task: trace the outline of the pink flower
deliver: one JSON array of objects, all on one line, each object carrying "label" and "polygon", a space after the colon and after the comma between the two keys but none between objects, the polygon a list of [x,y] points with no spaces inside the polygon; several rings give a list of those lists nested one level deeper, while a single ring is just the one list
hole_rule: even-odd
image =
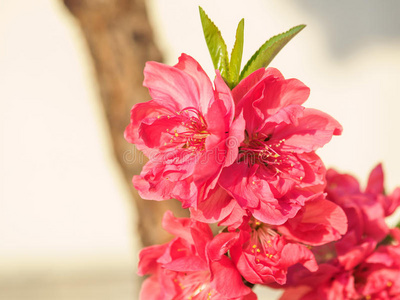
[{"label": "pink flower", "polygon": [[337,256],[340,263],[346,270],[350,270],[363,261],[365,257],[371,254],[379,243],[391,232],[385,221],[385,217],[393,212],[398,206],[400,202],[397,194],[398,188],[389,196],[384,195],[382,166],[380,164],[373,169],[369,177],[368,184],[365,191],[361,191],[358,181],[350,175],[346,174],[340,174],[333,170],[328,170],[327,175],[327,186],[328,198],[342,207],[348,217],[349,223],[349,228],[347,234],[339,241],[335,245]]},{"label": "pink flower", "polygon": [[396,208],[400,206],[400,187],[397,187],[390,195],[386,196],[384,192],[384,176],[383,171],[382,164],[378,164],[371,172],[365,192],[377,198],[384,210],[385,216],[389,216],[394,212]]},{"label": "pink flower", "polygon": [[237,155],[238,145],[243,138],[244,121],[240,118],[234,120],[234,103],[229,89],[219,74],[217,73],[214,90],[210,80],[197,62],[188,55],[182,54],[177,65],[172,67],[154,62],[147,63],[144,72],[145,77],[144,84],[148,89],[153,99],[148,102],[138,104],[133,107],[131,113],[131,122],[125,132],[125,138],[132,143],[150,159],[143,169],[140,175],[133,178],[133,184],[143,198],[157,200],[176,198],[183,202],[184,207],[196,206],[198,197],[206,197],[209,190],[215,186],[222,168],[233,163]]},{"label": "pink flower", "polygon": [[330,141],[332,135],[337,135],[341,133],[342,129],[339,123],[327,114],[314,109],[307,109],[301,106],[309,96],[309,89],[302,83],[296,79],[284,79],[277,69],[270,68],[256,71],[239,83],[232,93],[237,106],[235,115],[238,119],[243,115],[245,122],[245,138],[240,145],[236,163],[224,168],[218,182],[238,203],[242,208],[247,210],[256,218],[265,223],[279,225],[294,217],[310,195],[322,191],[325,184],[325,167],[314,151]]},{"label": "pink flower", "polygon": [[196,208],[192,207],[190,209],[192,219],[193,218],[200,222],[211,223],[219,222],[219,226],[227,226],[235,228],[239,227],[243,222],[244,218],[248,217],[248,212],[240,206],[236,200],[223,189],[219,185],[209,192],[208,197],[200,200]]},{"label": "pink flower", "polygon": [[286,283],[286,276],[288,268],[299,263],[303,265],[311,271],[315,271],[318,267],[313,254],[307,247],[301,244],[290,242],[270,226],[253,219],[251,219],[249,223],[241,227],[236,241],[230,250],[232,258],[242,276],[248,281],[254,284],[266,284],[274,282],[281,284]]},{"label": "pink flower", "polygon": [[361,299],[356,291],[354,287],[354,279],[349,271],[342,271],[336,266],[332,264],[321,264],[318,271],[314,273],[311,273],[307,270],[301,270],[297,272],[296,281],[297,285],[294,287],[290,286],[286,287],[284,292],[280,299],[281,300],[346,300]]},{"label": "pink flower", "polygon": [[186,218],[180,219],[174,218],[171,212],[166,212],[163,221],[163,225],[166,230],[176,236],[169,244],[147,247],[140,252],[139,275],[151,275],[143,284],[140,296],[141,300],[154,300],[187,299],[256,300],[256,296],[249,287],[245,286],[239,273],[230,259],[225,254],[228,248],[226,234],[218,234],[214,239],[209,226]]},{"label": "pink flower", "polygon": [[344,211],[337,205],[325,199],[322,192],[311,197],[306,201],[305,205],[294,218],[279,226],[263,223],[253,217],[244,217],[244,222],[239,226],[232,226],[228,229],[233,232],[235,241],[230,250],[230,254],[239,271],[246,280],[254,284],[269,284],[275,282],[283,285],[286,281],[286,275],[289,268],[297,264],[301,264],[312,272],[318,268],[313,253],[304,245],[322,245],[340,239],[347,229],[347,220]]},{"label": "pink flower", "polygon": [[381,246],[374,251],[370,256],[363,257],[362,262],[355,267],[349,270],[342,268],[338,262],[334,260],[326,264],[322,264],[317,272],[312,274],[306,270],[301,271],[296,274],[296,286],[287,288],[280,300],[302,300],[321,299],[334,300],[338,299],[343,300],[356,300],[360,299],[377,300],[387,300],[400,299],[400,245],[393,245]]},{"label": "pink flower", "polygon": [[398,244],[394,246],[381,246],[371,255],[359,267],[354,273],[356,280],[362,281],[362,285],[359,289],[360,294],[369,299],[400,299],[400,247]]},{"label": "pink flower", "polygon": [[314,246],[322,245],[334,241],[339,240],[347,231],[347,218],[345,213],[341,207],[331,201],[324,199],[326,197],[321,193],[314,195],[308,199],[294,218],[290,219],[282,225],[276,227],[279,232],[291,240]]},{"label": "pink flower", "polygon": [[379,164],[371,173],[366,190],[361,192],[358,182],[354,177],[331,170],[327,171],[327,187],[328,197],[343,208],[349,221],[348,232],[338,242],[311,248],[319,264],[319,270],[315,273],[311,273],[304,268],[297,266],[288,270],[288,288],[280,300],[337,299],[349,300],[364,299],[400,299],[400,235],[398,229],[389,230],[384,219],[386,215],[397,208],[399,203],[395,193],[388,197],[383,194],[383,174],[382,169]]},{"label": "pink flower", "polygon": [[[326,190],[328,194],[328,198],[343,208],[347,215],[349,220],[349,228],[348,235],[352,236],[354,244],[361,244],[363,239],[369,238],[373,240],[377,243],[389,234],[389,229],[385,221],[385,217],[391,214],[400,204],[399,187],[389,196],[384,195],[382,166],[380,164],[372,170],[365,191],[361,191],[358,181],[350,175],[346,174],[341,174],[333,170],[328,170],[327,175],[327,185]],[[352,248],[350,244],[347,248]],[[347,236],[346,240],[351,238]]]}]

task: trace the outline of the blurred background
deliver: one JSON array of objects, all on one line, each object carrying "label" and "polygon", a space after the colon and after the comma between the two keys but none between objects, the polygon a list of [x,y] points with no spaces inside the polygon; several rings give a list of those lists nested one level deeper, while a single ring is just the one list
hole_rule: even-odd
[{"label": "blurred background", "polygon": [[[113,102],[104,102],[111,87],[104,86],[105,76],[114,70],[98,61],[121,56],[121,35],[111,31],[111,46],[104,58],[94,50],[94,45],[102,45],[101,39],[92,32],[111,29],[119,19],[118,13],[106,15],[107,23],[102,23],[103,14],[95,7],[105,7],[115,0],[67,1],[69,11],[61,0],[1,0],[0,5],[0,104],[1,134],[0,157],[0,299],[137,299],[139,284],[136,275],[137,253],[142,246],[136,224],[139,215],[151,225],[152,210],[138,215],[127,180],[138,170],[121,172],[120,164],[129,160],[122,155],[132,146],[122,145],[123,129],[110,128],[110,120],[116,117],[123,126],[129,124],[129,107],[118,104],[122,115],[113,114]],[[279,68],[286,78],[297,77],[312,89],[306,106],[320,109],[334,116],[344,126],[344,132],[319,152],[326,165],[353,174],[365,184],[369,171],[379,162],[383,162],[386,173],[386,187],[389,192],[400,183],[400,117],[400,2],[393,0],[380,1],[374,0],[331,1],[307,0],[288,1],[252,0],[247,2],[232,0],[206,1],[168,0],[147,0],[147,21],[151,24],[153,34],[147,29],[131,37],[137,45],[144,41],[148,48],[120,65],[122,81],[139,56],[142,61],[147,55],[162,58],[166,64],[175,64],[182,51],[197,59],[212,79],[213,68],[203,36],[197,6],[202,6],[221,31],[231,50],[237,23],[245,17],[244,63],[266,39],[299,24],[307,24],[306,28],[286,46],[270,65]],[[143,7],[140,0],[123,2],[139,2],[140,11],[132,4],[133,18],[139,19],[132,26],[142,26]],[[260,299],[275,299],[279,294],[260,288]],[[141,76],[133,75],[132,85],[142,82]],[[131,94],[147,100],[143,93],[132,90]],[[85,2],[93,2],[85,12],[80,5]],[[122,87],[130,88],[128,80]]]}]

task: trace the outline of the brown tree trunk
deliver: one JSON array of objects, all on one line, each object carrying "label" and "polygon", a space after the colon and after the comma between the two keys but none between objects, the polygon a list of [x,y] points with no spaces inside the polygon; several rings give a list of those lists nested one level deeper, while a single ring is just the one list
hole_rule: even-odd
[{"label": "brown tree trunk", "polygon": [[139,232],[143,246],[162,243],[168,240],[169,236],[161,227],[162,216],[165,210],[171,209],[179,216],[185,215],[178,202],[174,200],[160,202],[143,200],[138,195],[131,182],[132,176],[139,173],[144,160],[143,155],[124,140],[124,129],[129,124],[130,110],[133,104],[149,99],[148,91],[142,85],[145,62],[150,60],[161,61],[162,56],[153,39],[153,34],[146,11],[145,0],[63,0],[66,6],[78,21],[83,32],[93,59],[103,107],[109,127],[115,155],[128,184],[138,212]]}]

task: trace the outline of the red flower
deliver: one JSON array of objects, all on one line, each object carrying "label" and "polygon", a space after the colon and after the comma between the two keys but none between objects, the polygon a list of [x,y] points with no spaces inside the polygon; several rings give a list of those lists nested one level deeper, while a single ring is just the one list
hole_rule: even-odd
[{"label": "red flower", "polygon": [[185,218],[181,219],[174,218],[171,212],[166,212],[162,223],[165,229],[176,236],[169,244],[147,247],[140,252],[139,275],[151,274],[149,278],[144,281],[139,299],[148,300],[192,299],[251,300],[257,299],[256,295],[243,282],[239,273],[230,259],[225,254],[228,249],[226,243],[229,233],[217,235],[214,239],[208,225]]},{"label": "red flower", "polygon": [[148,89],[153,99],[149,102],[137,104],[132,108],[130,125],[126,128],[125,137],[128,141],[135,144],[150,160],[144,167],[140,176],[133,177],[133,184],[143,198],[157,200],[176,198],[182,201],[184,207],[196,207],[198,197],[206,197],[209,190],[214,187],[221,171],[222,167],[227,166],[234,162],[238,152],[238,145],[243,139],[244,120],[240,118],[234,120],[234,104],[230,91],[218,72],[215,81],[215,91],[210,80],[197,62],[188,55],[182,54],[177,65],[172,67],[154,62],[147,63],[144,72],[145,77],[144,84]]},{"label": "red flower", "polygon": [[307,200],[305,204],[294,218],[290,219],[285,223],[283,225],[277,226],[277,230],[291,240],[314,246],[321,245],[338,240],[347,232],[347,218],[342,208],[336,204],[326,199],[322,193],[314,195]]},{"label": "red flower", "polygon": [[231,226],[230,230],[237,236],[230,250],[230,254],[239,271],[246,280],[254,284],[267,284],[275,282],[283,285],[286,281],[286,275],[289,268],[297,264],[301,264],[311,271],[316,271],[317,265],[313,253],[304,245],[322,245],[340,239],[347,229],[347,222],[346,215],[340,207],[324,198],[322,192],[310,198],[305,205],[293,219],[289,219],[285,224],[278,226],[263,223],[253,218],[244,218],[245,222],[238,226]]},{"label": "red flower", "polygon": [[286,283],[286,276],[288,268],[298,263],[302,264],[311,271],[315,271],[318,267],[313,254],[306,246],[296,243],[290,242],[270,226],[262,223],[256,220],[252,219],[249,224],[243,225],[240,229],[237,240],[230,250],[232,258],[242,276],[248,281],[254,284],[266,284],[274,282],[281,284]]},{"label": "red flower", "polygon": [[320,265],[320,269],[315,273],[311,274],[306,270],[300,271],[296,274],[295,287],[288,287],[284,293],[280,300],[304,300],[319,299],[334,300],[338,299],[343,300],[356,300],[360,299],[371,300],[387,300],[400,299],[400,247],[398,243],[395,245],[379,246],[370,256],[363,256],[360,264],[349,270],[345,270],[337,260]]},{"label": "red flower", "polygon": [[385,217],[392,212],[400,203],[396,195],[398,187],[390,197],[383,195],[383,174],[381,165],[379,165],[371,172],[365,192],[361,190],[358,181],[350,175],[346,174],[341,174],[333,170],[328,170],[327,175],[327,185],[326,190],[328,194],[328,198],[342,207],[348,217],[349,223],[348,234],[337,244],[339,253],[346,253],[357,245],[359,246],[366,242],[367,244],[372,243],[377,243],[389,234],[389,229],[385,221]]},{"label": "red flower", "polygon": [[366,190],[361,192],[358,181],[354,177],[331,170],[327,171],[327,186],[328,198],[340,205],[346,214],[349,221],[348,232],[337,242],[313,248],[312,250],[319,264],[319,270],[315,273],[311,273],[307,270],[298,266],[289,270],[288,277],[288,288],[280,300],[339,299],[347,300],[366,299],[400,299],[400,235],[398,229],[388,230],[384,217],[394,211],[400,205],[396,192],[387,197],[383,193],[383,174],[381,165],[378,165],[371,173]]},{"label": "red flower", "polygon": [[236,113],[237,119],[243,115],[246,122],[245,127],[245,138],[239,147],[239,153],[235,163],[225,168],[219,179],[220,184],[239,204],[243,208],[249,210],[254,217],[265,223],[279,225],[294,217],[310,194],[323,191],[325,183],[325,169],[323,163],[314,151],[331,140],[332,135],[337,135],[341,133],[342,129],[339,123],[328,115],[317,110],[304,108],[301,104],[308,98],[309,90],[306,86],[296,79],[285,80],[281,74],[276,69],[270,68],[266,70],[261,69],[255,72],[239,83],[232,93],[237,104]]},{"label": "red flower", "polygon": [[366,193],[372,196],[377,198],[384,210],[385,216],[389,216],[394,212],[396,208],[400,206],[400,187],[397,187],[388,197],[384,193],[384,175],[382,167],[382,164],[379,164],[371,171],[366,189]]}]

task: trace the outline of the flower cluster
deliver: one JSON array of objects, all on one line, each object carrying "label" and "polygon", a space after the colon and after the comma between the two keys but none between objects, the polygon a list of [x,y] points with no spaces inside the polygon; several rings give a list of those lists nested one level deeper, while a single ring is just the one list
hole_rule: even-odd
[{"label": "flower cluster", "polygon": [[[140,299],[257,299],[249,287],[255,284],[286,283],[288,268],[300,264],[313,273],[319,267],[310,246],[318,246],[340,239],[347,230],[347,218],[341,206],[325,199],[326,169],[314,151],[329,142],[333,135],[340,135],[342,128],[337,121],[323,112],[302,106],[309,94],[309,89],[297,79],[285,79],[278,70],[271,68],[259,70],[246,77],[231,91],[217,71],[214,86],[198,63],[190,56],[183,54],[175,67],[153,62],[146,63],[144,84],[150,91],[153,100],[133,106],[131,121],[125,132],[126,139],[137,146],[149,158],[140,175],[133,177],[133,183],[142,198],[156,200],[175,198],[181,201],[184,208],[190,208],[191,219],[175,219],[169,211],[164,218],[164,228],[177,237],[168,244],[146,248],[140,254],[139,274],[152,274],[143,285]],[[217,222],[222,227],[221,232],[213,236],[208,224]]]},{"label": "flower cluster", "polygon": [[331,201],[341,206],[349,219],[349,227],[347,233],[337,242],[314,248],[312,250],[319,264],[319,271],[312,273],[295,265],[290,271],[286,289],[281,300],[332,299],[400,299],[400,233],[399,228],[389,229],[385,222],[385,217],[391,215],[400,204],[400,188],[395,189],[393,193],[389,195],[384,194],[382,166],[378,165],[371,173],[365,191],[361,191],[358,182],[354,177],[331,170],[327,172],[327,185],[326,190]]},{"label": "flower cluster", "polygon": [[247,216],[252,216],[262,222],[274,225],[281,225],[296,215],[315,194],[323,192],[325,184],[325,167],[314,151],[327,143],[333,136],[341,133],[341,126],[335,119],[320,111],[302,107],[309,94],[309,89],[297,79],[285,80],[276,68],[261,69],[251,74],[231,91],[217,72],[215,82],[215,89],[199,64],[190,56],[182,54],[177,65],[172,67],[153,62],[146,63],[144,84],[149,90],[153,100],[135,105],[131,113],[131,122],[125,132],[126,139],[133,143],[149,157],[149,161],[144,167],[140,175],[133,177],[133,184],[143,198],[157,200],[176,198],[182,202],[184,208],[190,208],[193,218],[203,222],[222,222],[226,225],[232,225]]},{"label": "flower cluster", "polygon": [[[177,219],[169,211],[164,214],[163,227],[175,237],[167,244],[147,247],[140,252],[139,275],[150,275],[143,283],[140,300],[196,299],[219,300],[253,300],[258,298],[251,288],[256,284],[286,288],[281,300],[311,300],[400,299],[400,229],[389,229],[385,222],[385,217],[392,214],[400,204],[400,188],[388,196],[384,194],[382,166],[378,166],[372,172],[366,189],[362,192],[355,178],[326,169],[316,151],[342,132],[342,127],[335,119],[323,112],[302,106],[310,94],[310,89],[297,79],[285,79],[277,69],[266,67],[283,46],[305,27],[300,25],[270,39],[261,46],[240,72],[243,47],[243,19],[238,25],[235,44],[229,59],[220,31],[200,7],[200,15],[206,40],[216,71],[213,83],[195,59],[183,53],[175,67],[148,61],[144,71],[144,82],[153,100],[135,105],[131,112],[131,121],[125,132],[125,138],[145,154],[149,160],[140,174],[133,177],[133,184],[142,198],[159,201],[176,198],[190,211],[190,218]],[[210,223],[217,223],[219,231],[213,234]]]}]

